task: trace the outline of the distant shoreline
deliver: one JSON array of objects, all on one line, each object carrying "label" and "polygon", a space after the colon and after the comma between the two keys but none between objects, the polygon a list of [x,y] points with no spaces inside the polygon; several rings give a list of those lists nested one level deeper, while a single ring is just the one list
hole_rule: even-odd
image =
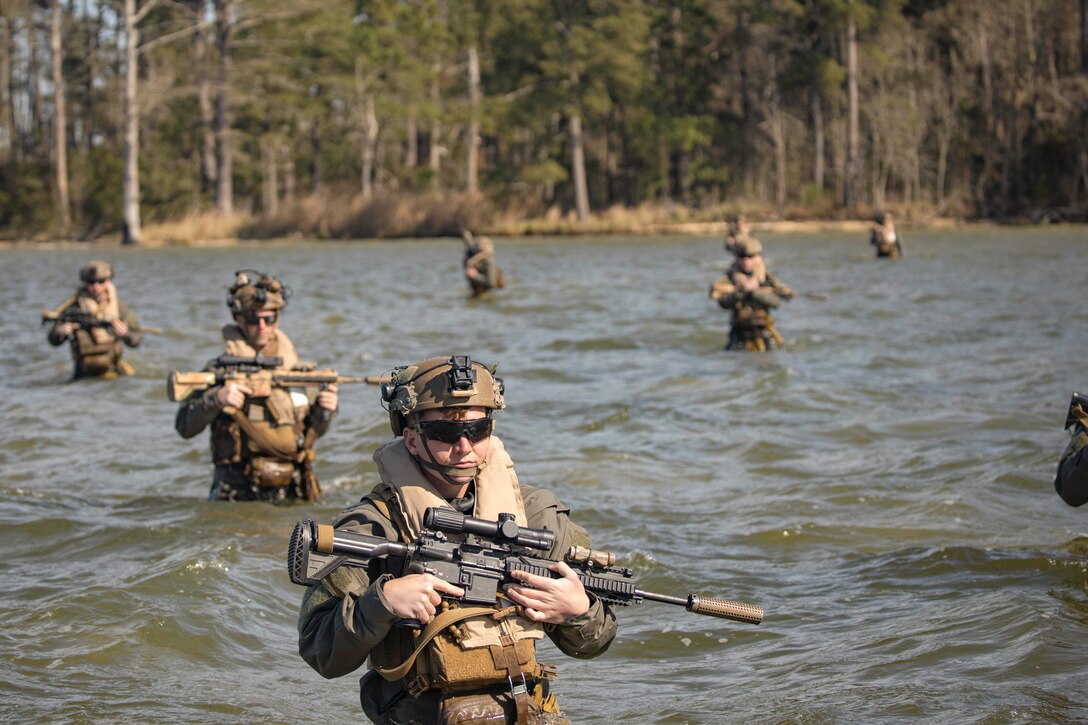
[{"label": "distant shoreline", "polygon": [[[583,226],[575,223],[528,225],[516,232],[500,225],[495,229],[481,228],[479,233],[497,237],[518,238],[541,236],[660,236],[664,235],[693,236],[725,235],[727,222],[653,222],[620,229],[609,224],[591,223]],[[294,243],[298,241],[316,239],[305,235],[278,236],[260,239],[235,236],[184,239],[156,235],[150,224],[144,238],[136,248],[196,247],[201,248]],[[753,233],[794,234],[829,232],[866,234],[873,223],[868,220],[793,220],[749,221]],[[112,234],[90,241],[38,238],[0,240],[0,249],[28,248],[45,249],[102,248],[121,248],[119,235]],[[1007,222],[937,218],[914,224],[899,222],[900,229],[912,231],[941,230],[1012,226],[1080,226],[1076,223],[1038,224],[1027,221]],[[347,242],[367,242],[376,241],[394,243],[428,239],[453,238],[450,234],[426,236],[382,237],[321,239],[318,241]]]}]

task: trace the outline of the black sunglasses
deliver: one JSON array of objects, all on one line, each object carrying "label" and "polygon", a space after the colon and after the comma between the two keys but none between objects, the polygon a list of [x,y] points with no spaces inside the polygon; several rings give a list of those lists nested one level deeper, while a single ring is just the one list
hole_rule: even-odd
[{"label": "black sunglasses", "polygon": [[492,434],[494,420],[487,418],[468,420],[439,420],[423,421],[418,424],[422,434],[425,438],[449,444],[457,444],[463,436],[473,443],[478,443]]},{"label": "black sunglasses", "polygon": [[244,317],[244,321],[251,326],[257,326],[262,320],[269,326],[276,323],[278,319],[278,314],[274,314],[270,316],[262,316],[255,314],[251,314]]}]

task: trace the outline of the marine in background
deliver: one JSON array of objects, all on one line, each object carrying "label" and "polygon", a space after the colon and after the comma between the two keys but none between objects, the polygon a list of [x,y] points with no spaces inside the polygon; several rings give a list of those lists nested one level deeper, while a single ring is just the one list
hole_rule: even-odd
[{"label": "marine in background", "polygon": [[[327,432],[339,404],[336,384],[318,392],[313,402],[300,390],[273,386],[267,396],[254,396],[254,390],[243,382],[228,380],[222,384],[193,392],[181,402],[175,421],[176,430],[185,440],[194,437],[210,426],[213,476],[209,501],[282,501],[286,499],[315,499],[320,495],[317,483],[307,463],[313,452],[305,446]],[[226,302],[234,322],[221,328],[227,356],[277,358],[283,361],[276,370],[289,371],[298,367],[300,360],[288,335],[278,328],[280,316],[290,296],[290,289],[273,276],[249,270],[237,272]],[[204,370],[213,369],[213,360]]]},{"label": "marine in background", "polygon": [[733,253],[737,243],[747,241],[750,237],[750,228],[744,216],[739,214],[729,222],[724,243],[725,251]]},{"label": "marine in background", "polygon": [[495,260],[495,250],[493,241],[487,236],[476,237],[470,230],[463,230],[462,235],[465,251],[463,270],[464,275],[469,284],[473,297],[479,297],[494,289],[502,289],[506,283],[505,276]]},{"label": "marine in background", "polygon": [[762,259],[762,244],[753,237],[734,245],[735,261],[733,266],[711,286],[709,297],[731,313],[731,327],[724,349],[762,352],[784,345],[784,340],[776,329],[771,311],[778,308],[784,300],[792,299],[795,295],[793,290],[781,283],[777,276],[766,269]]},{"label": "marine in background", "polygon": [[1088,502],[1088,413],[1084,410],[1088,400],[1075,392],[1067,415],[1066,426],[1070,430],[1071,439],[1060,459],[1054,483],[1055,488],[1060,497],[1070,506],[1079,507]]},{"label": "marine in background", "polygon": [[876,213],[871,230],[870,243],[875,249],[877,258],[885,258],[896,259],[904,256],[900,237],[897,231],[891,213]]},{"label": "marine in background", "polygon": [[92,261],[83,266],[79,273],[81,285],[74,294],[51,311],[43,313],[43,323],[53,322],[46,338],[52,346],[59,346],[69,340],[74,366],[73,379],[88,377],[114,379],[122,375],[131,375],[134,371],[131,365],[122,360],[122,342],[126,347],[137,348],[144,338],[132,305],[120,299],[113,281],[115,272],[111,265],[103,261]]},{"label": "marine in background", "polygon": [[[503,442],[493,434],[493,413],[504,408],[504,383],[487,367],[466,356],[434,357],[400,369],[383,389],[383,406],[388,409],[394,439],[373,453],[381,483],[358,504],[340,513],[335,528],[409,544],[418,536],[427,507],[451,508],[470,516],[493,520],[501,513],[514,513],[518,525],[553,530],[556,541],[547,557],[558,560],[552,568],[561,578],[540,577],[522,571],[512,574],[527,585],[507,588],[504,603],[465,609],[452,599],[466,594],[457,584],[423,572],[394,577],[377,565],[368,569],[340,567],[305,592],[298,623],[300,656],[325,678],[341,677],[369,665],[360,681],[362,710],[374,723],[496,723],[568,724],[551,689],[555,668],[538,663],[538,642],[547,636],[562,653],[585,660],[602,654],[612,642],[618,625],[608,604],[588,593],[569,566],[558,561],[571,545],[590,546],[587,532],[570,519],[570,509],[545,489],[520,484]],[[452,622],[448,627],[428,626],[423,636],[396,623],[405,620]]]}]

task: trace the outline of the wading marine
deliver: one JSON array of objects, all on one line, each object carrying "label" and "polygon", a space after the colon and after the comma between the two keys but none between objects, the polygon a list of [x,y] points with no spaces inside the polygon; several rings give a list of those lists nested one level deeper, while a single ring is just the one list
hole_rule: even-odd
[{"label": "wading marine", "polygon": [[[349,674],[366,663],[369,669],[360,680],[362,709],[374,723],[566,723],[550,686],[556,668],[537,662],[537,641],[547,636],[566,655],[587,659],[605,652],[617,632],[611,607],[589,594],[565,564],[551,567],[564,578],[554,579],[519,572],[517,577],[534,588],[512,586],[496,606],[464,610],[455,599],[465,591],[431,574],[392,575],[381,569],[338,568],[304,594],[299,623],[299,654],[318,672],[328,678]],[[570,545],[588,546],[588,534],[569,519],[569,510],[549,491],[520,484],[503,443],[492,433],[494,412],[504,408],[504,385],[487,367],[464,356],[431,358],[400,369],[382,391],[395,439],[374,452],[380,483],[356,505],[340,513],[335,528],[406,543],[418,537],[427,507],[452,508],[474,517],[495,520],[500,513],[513,513],[518,525],[548,529],[557,535],[548,558],[559,560]],[[412,618],[424,625],[442,616],[431,640],[395,623]],[[447,627],[441,623],[467,614],[471,616]]]},{"label": "wading marine", "polygon": [[494,242],[488,237],[475,237],[471,231],[466,230],[461,233],[465,247],[465,260],[463,266],[463,271],[474,297],[478,297],[493,289],[500,289],[505,287],[505,277],[495,260]]},{"label": "wading marine", "polygon": [[[300,390],[273,385],[266,389],[254,389],[243,378],[193,392],[181,402],[174,426],[183,439],[193,438],[210,425],[212,459],[214,470],[209,500],[251,500],[316,499],[320,492],[312,470],[313,441],[328,430],[338,402],[335,384],[317,394],[313,402]],[[247,359],[274,358],[281,362],[273,369],[283,371],[298,369],[299,359],[291,340],[278,326],[279,316],[290,295],[290,290],[274,277],[251,271],[240,271],[231,288],[226,302],[235,322],[222,327],[226,355]],[[206,365],[205,371],[219,371],[217,360]]]},{"label": "wading marine", "polygon": [[1057,492],[1064,501],[1071,506],[1081,506],[1088,502],[1088,413],[1085,409],[1088,399],[1083,397],[1078,393],[1074,393],[1067,416],[1066,426],[1071,432],[1071,439],[1059,462],[1054,484]]},{"label": "wading marine", "polygon": [[131,348],[139,347],[143,338],[136,315],[131,305],[120,299],[113,283],[114,271],[111,265],[102,261],[94,261],[82,266],[79,274],[82,284],[75,294],[51,311],[43,313],[43,322],[52,323],[47,338],[51,345],[58,346],[69,340],[74,364],[73,379],[88,377],[116,378],[120,375],[129,375],[134,372],[132,367],[122,359],[122,343]]},{"label": "wading marine", "polygon": [[737,242],[733,248],[737,258],[734,264],[710,289],[710,297],[723,308],[731,312],[731,326],[725,349],[761,352],[783,345],[784,341],[775,328],[771,310],[779,307],[782,301],[791,299],[795,292],[782,284],[774,274],[766,270],[762,262],[762,245],[758,240],[750,238],[744,242]]},{"label": "wading marine", "polygon": [[875,247],[877,258],[888,258],[895,259],[903,256],[902,245],[891,214],[879,213],[874,217],[874,223],[871,229],[870,244]]}]

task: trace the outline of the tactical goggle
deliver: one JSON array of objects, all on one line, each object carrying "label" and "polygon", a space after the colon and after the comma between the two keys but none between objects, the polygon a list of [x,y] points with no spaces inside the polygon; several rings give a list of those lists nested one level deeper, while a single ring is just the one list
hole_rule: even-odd
[{"label": "tactical goggle", "polygon": [[466,421],[458,420],[439,420],[423,421],[418,424],[422,435],[428,439],[449,444],[457,444],[463,436],[473,443],[478,443],[491,435],[494,421],[488,417]]},{"label": "tactical goggle", "polygon": [[271,315],[262,316],[257,314],[252,314],[246,315],[243,319],[248,325],[257,326],[263,321],[268,327],[276,323],[278,319],[278,313],[274,313]]}]

